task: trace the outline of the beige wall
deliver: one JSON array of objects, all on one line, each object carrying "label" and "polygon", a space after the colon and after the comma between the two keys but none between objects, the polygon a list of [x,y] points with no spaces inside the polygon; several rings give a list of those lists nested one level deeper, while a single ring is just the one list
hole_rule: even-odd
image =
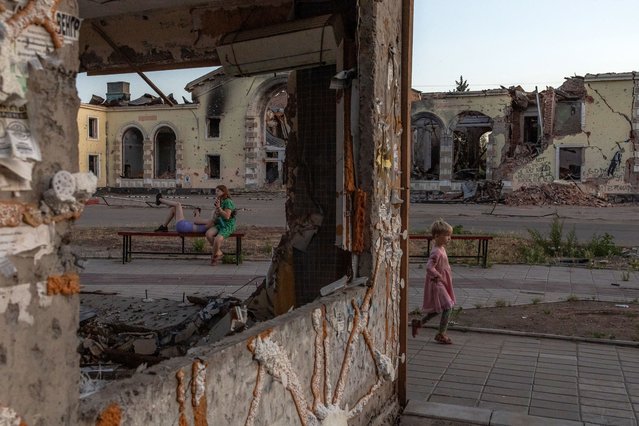
[{"label": "beige wall", "polygon": [[[79,152],[78,165],[80,172],[89,172],[89,155],[98,156],[99,162],[99,167],[96,175],[98,178],[98,187],[105,187],[107,184],[107,153],[106,149],[107,129],[107,111],[105,107],[83,104],[78,111],[78,150]],[[89,117],[97,119],[98,123],[98,133],[97,138],[89,138]]]},{"label": "beige wall", "polygon": [[[632,163],[626,161],[634,155],[632,143],[630,139],[633,95],[633,80],[587,80],[585,85],[588,94],[582,105],[584,109],[582,124],[582,132],[563,137],[555,136],[552,142],[542,154],[528,164],[516,170],[513,176],[513,189],[541,182],[559,181],[558,166],[558,149],[569,147],[583,148],[583,162],[581,180],[582,188],[594,193],[623,193],[632,192],[636,190],[628,179],[633,174]],[[616,152],[622,149],[621,163],[616,167],[614,174],[608,176],[608,167]]]}]

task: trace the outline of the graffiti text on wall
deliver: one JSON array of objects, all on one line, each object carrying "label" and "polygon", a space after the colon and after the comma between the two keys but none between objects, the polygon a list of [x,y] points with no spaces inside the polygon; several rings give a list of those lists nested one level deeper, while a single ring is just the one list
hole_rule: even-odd
[{"label": "graffiti text on wall", "polygon": [[526,166],[516,172],[515,179],[524,184],[537,184],[547,182],[552,182],[554,179],[551,163],[545,158],[537,158]]}]

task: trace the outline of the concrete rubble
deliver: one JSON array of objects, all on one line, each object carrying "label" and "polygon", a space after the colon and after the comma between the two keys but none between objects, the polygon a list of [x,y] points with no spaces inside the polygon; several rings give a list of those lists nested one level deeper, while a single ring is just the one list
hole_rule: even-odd
[{"label": "concrete rubble", "polygon": [[239,299],[230,296],[188,297],[188,303],[162,299],[157,300],[123,297],[112,294],[83,294],[81,301],[81,315],[78,351],[81,356],[81,369],[89,378],[116,379],[131,376],[140,365],[150,366],[168,358],[185,355],[190,348],[203,344],[216,342],[227,336],[243,330],[253,323]]}]

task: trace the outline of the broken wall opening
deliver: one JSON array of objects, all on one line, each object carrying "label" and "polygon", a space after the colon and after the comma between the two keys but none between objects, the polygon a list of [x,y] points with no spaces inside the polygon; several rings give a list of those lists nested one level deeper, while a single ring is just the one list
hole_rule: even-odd
[{"label": "broken wall opening", "polygon": [[143,135],[139,129],[133,127],[126,130],[123,135],[123,169],[122,174],[124,178],[143,178],[144,172],[144,166],[143,155],[144,151],[143,146]]},{"label": "broken wall opening", "polygon": [[559,179],[568,180],[580,181],[582,176],[582,170],[584,159],[584,148],[580,147],[558,147],[558,175]]},{"label": "broken wall opening", "polygon": [[557,136],[563,136],[581,132],[582,128],[582,108],[583,102],[580,100],[563,100],[556,103],[555,108],[555,116],[553,133]]},{"label": "broken wall opening", "polygon": [[438,180],[440,177],[440,153],[442,137],[442,124],[440,120],[431,114],[422,114],[412,120],[412,163],[411,177],[415,179],[432,180]]},{"label": "broken wall opening", "polygon": [[288,100],[288,92],[283,89],[276,92],[268,101],[263,118],[264,122],[265,158],[265,183],[270,185],[277,184],[283,184],[285,180],[285,170],[284,166],[285,156],[285,150],[290,131],[290,127],[285,113]]},{"label": "broken wall opening", "polygon": [[457,123],[453,131],[453,180],[477,180],[486,178],[486,156],[489,140],[490,132],[492,132],[492,119],[484,114],[476,112],[468,112],[460,115]]},{"label": "broken wall opening", "polygon": [[176,136],[174,131],[168,127],[163,127],[156,132],[155,141],[155,160],[156,164],[155,173],[155,177],[159,179],[175,179],[176,173]]}]

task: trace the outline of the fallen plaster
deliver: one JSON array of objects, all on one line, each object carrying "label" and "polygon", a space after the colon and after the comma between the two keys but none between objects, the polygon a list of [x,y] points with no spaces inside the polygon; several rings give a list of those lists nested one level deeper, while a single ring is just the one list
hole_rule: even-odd
[{"label": "fallen plaster", "polygon": [[207,364],[197,358],[192,365],[192,379],[191,386],[192,398],[191,400],[193,408],[194,424],[196,426],[208,426],[207,415],[207,399],[205,394],[206,390],[206,374]]}]

